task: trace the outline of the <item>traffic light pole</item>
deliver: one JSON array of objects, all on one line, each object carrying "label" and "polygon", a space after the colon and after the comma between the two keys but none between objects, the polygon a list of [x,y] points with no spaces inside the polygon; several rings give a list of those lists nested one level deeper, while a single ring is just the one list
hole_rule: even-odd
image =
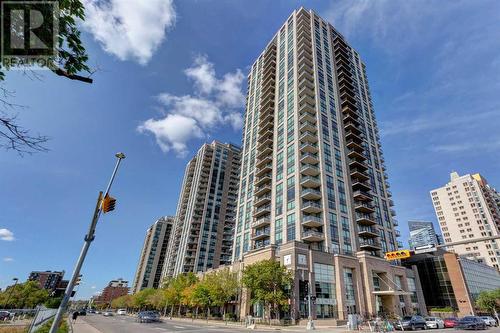
[{"label": "traffic light pole", "polygon": [[56,333],[58,329],[64,313],[67,307],[77,280],[80,274],[80,271],[90,246],[95,237],[95,229],[102,210],[102,198],[108,195],[113,182],[122,159],[126,156],[122,153],[117,153],[116,156],[118,160],[117,161],[111,177],[103,196],[103,191],[99,192],[94,214],[87,233],[84,239],[84,244],[81,251],[73,272],[72,276],[68,284],[63,298],[56,314],[49,333]]}]

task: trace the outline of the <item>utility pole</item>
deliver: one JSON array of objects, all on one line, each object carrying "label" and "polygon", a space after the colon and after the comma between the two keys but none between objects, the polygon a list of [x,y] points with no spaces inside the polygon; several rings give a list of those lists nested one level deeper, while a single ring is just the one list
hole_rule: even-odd
[{"label": "utility pole", "polygon": [[56,333],[59,327],[62,318],[73,292],[75,285],[80,274],[80,271],[90,246],[95,237],[95,231],[98,220],[103,209],[103,199],[109,197],[109,192],[117,172],[119,166],[121,161],[126,156],[122,153],[115,154],[117,160],[113,172],[103,196],[103,191],[99,192],[99,193],[95,209],[88,231],[84,238],[84,244],[76,264],[71,278],[65,291],[65,293],[54,319],[49,333]]},{"label": "utility pole", "polygon": [[4,305],[5,309],[6,308],[10,301],[10,299],[15,288],[18,282],[18,278],[13,278],[14,284],[11,288],[10,293],[9,292],[8,297],[5,304]]}]

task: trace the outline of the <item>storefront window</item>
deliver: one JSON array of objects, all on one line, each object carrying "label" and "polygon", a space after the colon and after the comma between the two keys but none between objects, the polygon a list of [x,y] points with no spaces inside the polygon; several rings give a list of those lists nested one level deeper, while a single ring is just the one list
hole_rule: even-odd
[{"label": "storefront window", "polygon": [[335,291],[335,273],[333,265],[314,263],[315,282],[316,300],[316,312],[317,318],[337,318],[337,305]]}]

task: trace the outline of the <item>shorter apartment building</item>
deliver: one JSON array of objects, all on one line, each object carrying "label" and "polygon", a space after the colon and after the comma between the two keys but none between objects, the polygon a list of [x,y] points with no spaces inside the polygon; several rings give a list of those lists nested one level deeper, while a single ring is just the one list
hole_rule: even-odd
[{"label": "shorter apartment building", "polygon": [[475,304],[474,303],[481,291],[487,291],[500,288],[500,273],[494,268],[485,264],[459,256],[455,253],[439,250],[434,253],[428,253],[415,255],[408,259],[403,260],[403,265],[407,267],[417,267],[427,308],[435,308],[450,307],[456,310],[459,316],[476,314]]},{"label": "shorter apartment building", "polygon": [[[486,179],[479,174],[469,174],[461,176],[456,172],[451,172],[450,180],[445,186],[435,189],[430,192],[436,214],[443,236],[445,245],[450,243],[464,241],[471,241],[486,237],[500,236],[500,194],[487,183]],[[447,246],[447,250],[496,268],[500,271],[500,239],[492,239],[483,241],[459,245]]]},{"label": "shorter apartment building", "polygon": [[127,295],[129,291],[128,282],[120,278],[116,280],[111,280],[101,293],[101,295],[96,298],[95,301],[96,304],[109,304],[115,299],[119,297]]},{"label": "shorter apartment building", "polygon": [[170,216],[166,216],[159,219],[147,230],[136,273],[132,290],[134,294],[145,288],[158,288],[160,284],[162,272],[164,266],[166,254],[174,221],[174,217]]},{"label": "shorter apartment building", "polygon": [[[28,281],[33,281],[37,282],[40,288],[47,290],[53,296],[62,296],[64,293],[69,281],[63,279],[65,271],[32,271],[28,277]],[[73,295],[75,293],[73,290]]]}]

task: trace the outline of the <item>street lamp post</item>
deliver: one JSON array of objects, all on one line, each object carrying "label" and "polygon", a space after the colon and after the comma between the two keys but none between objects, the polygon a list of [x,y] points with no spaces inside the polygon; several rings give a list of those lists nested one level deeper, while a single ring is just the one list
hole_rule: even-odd
[{"label": "street lamp post", "polygon": [[126,156],[122,153],[115,154],[117,160],[114,169],[104,194],[100,192],[98,197],[96,206],[93,217],[90,224],[88,232],[84,238],[84,244],[76,264],[71,278],[65,291],[65,293],[54,319],[49,333],[56,333],[59,327],[62,318],[70,299],[77,280],[80,274],[80,271],[90,246],[95,237],[95,231],[98,220],[102,211],[102,205],[103,201],[102,199],[107,197],[117,172],[119,166],[121,161]]},{"label": "street lamp post", "polygon": [[18,278],[13,278],[14,284],[11,288],[11,290],[7,298],[7,300],[5,304],[4,303],[4,307],[8,307],[6,306],[8,305],[13,292],[18,282]]}]

